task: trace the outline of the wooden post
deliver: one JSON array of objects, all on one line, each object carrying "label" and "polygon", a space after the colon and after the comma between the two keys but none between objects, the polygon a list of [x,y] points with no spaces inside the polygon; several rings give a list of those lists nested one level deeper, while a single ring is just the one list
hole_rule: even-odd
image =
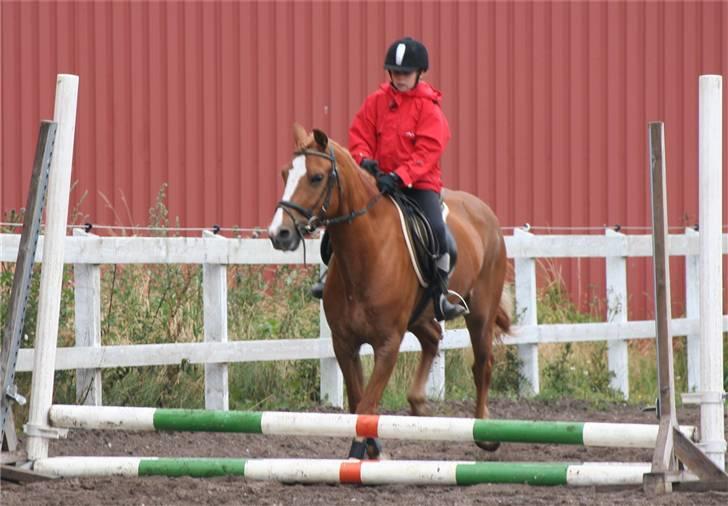
[{"label": "wooden post", "polygon": [[[685,287],[686,309],[686,318],[691,319],[700,319],[700,278],[699,255],[687,255],[685,258]],[[687,374],[688,392],[697,392],[700,388],[700,333],[687,335]],[[693,237],[697,240],[699,234],[694,228],[690,227],[685,229],[685,233],[688,238]]]},{"label": "wooden post", "polygon": [[57,437],[58,432],[48,427],[47,415],[52,402],[53,386],[64,259],[64,240],[66,231],[75,129],[79,77],[74,75],[60,74],[57,80],[54,120],[58,125],[55,147],[50,169],[46,215],[46,226],[43,249],[43,263],[41,275],[31,392],[32,392],[28,422],[25,427],[27,437],[27,453],[30,460],[46,458],[48,454],[48,438]]},{"label": "wooden post", "polygon": [[[99,265],[87,264],[74,264],[75,338],[75,347],[101,347],[101,296],[100,269]],[[100,369],[77,369],[76,374],[76,403],[85,405],[102,406],[102,374]],[[95,237],[79,229],[74,228],[72,233],[76,237]]]},{"label": "wooden post", "polygon": [[651,186],[653,233],[653,253],[655,296],[655,311],[657,359],[659,431],[652,462],[652,471],[649,477],[645,477],[645,487],[652,493],[663,493],[672,491],[672,483],[668,475],[678,470],[673,447],[673,432],[677,425],[673,385],[674,381],[671,323],[671,305],[669,274],[669,258],[667,252],[667,207],[665,169],[664,124],[660,122],[651,122],[648,128]]},{"label": "wooden post", "polygon": [[[534,258],[515,258],[515,274],[516,316],[518,324],[524,326],[537,325],[537,298],[536,275],[536,263]],[[528,383],[522,389],[522,394],[537,394],[540,390],[538,344],[524,344],[518,346],[518,354],[522,364],[521,374]],[[532,237],[530,233],[516,228],[513,235],[525,238]]]},{"label": "wooden post", "polygon": [[[628,308],[626,266],[626,257],[620,256],[606,257],[607,322],[628,322]],[[629,398],[628,340],[609,340],[608,345],[608,361],[609,369],[613,376],[610,381],[610,386],[615,390],[621,392],[625,399]],[[605,235],[609,237],[623,237],[625,235],[610,229],[605,229]]]},{"label": "wooden post", "polygon": [[[343,377],[337,361],[334,357],[320,359],[320,391],[321,401],[332,406],[342,408],[344,407],[344,390]],[[332,336],[330,328],[327,321],[323,305],[323,300],[320,303],[320,338],[330,340]],[[321,277],[323,276],[326,270],[325,264],[321,263],[320,270]]]},{"label": "wooden post", "polygon": [[[203,296],[204,342],[228,342],[227,306],[228,300],[227,265],[203,263]],[[228,363],[205,363],[205,409],[216,410],[229,410]],[[203,231],[202,237],[212,241],[226,239],[209,231]]]}]

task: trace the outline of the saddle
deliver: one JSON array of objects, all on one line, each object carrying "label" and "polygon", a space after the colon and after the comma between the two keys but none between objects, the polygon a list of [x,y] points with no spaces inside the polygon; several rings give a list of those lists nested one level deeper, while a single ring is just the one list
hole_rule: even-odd
[{"label": "saddle", "polygon": [[[402,193],[398,192],[390,196],[398,211],[405,239],[412,263],[421,287],[426,288],[433,284],[446,283],[441,277],[436,264],[437,258],[436,252],[440,249],[436,239],[426,218],[416,201],[412,200]],[[450,255],[451,261],[451,272],[457,260],[457,250],[455,241],[449,229],[446,228],[447,251]],[[441,207],[443,215],[443,221],[447,222],[449,209],[441,198]]]},{"label": "saddle", "polygon": [[[399,191],[389,197],[394,203],[399,215],[402,228],[411,261],[421,287],[426,288],[436,283],[446,283],[440,277],[436,264],[437,256],[434,252],[439,250],[434,236],[425,216],[416,202]],[[448,227],[446,231],[447,251],[450,255],[450,271],[452,272],[456,263],[458,254],[455,240]],[[327,266],[333,253],[328,234],[324,234],[322,238],[321,251],[322,260]],[[443,220],[447,223],[448,207],[441,198],[441,206],[443,213]]]}]

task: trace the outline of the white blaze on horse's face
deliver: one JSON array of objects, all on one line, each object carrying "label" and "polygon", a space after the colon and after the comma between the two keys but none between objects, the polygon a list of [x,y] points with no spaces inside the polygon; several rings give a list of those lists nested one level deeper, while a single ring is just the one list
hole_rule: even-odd
[{"label": "white blaze on horse's face", "polygon": [[[286,201],[290,201],[298,186],[301,179],[305,176],[307,171],[306,166],[306,159],[304,155],[300,155],[293,158],[292,168],[289,172],[287,177],[285,189],[281,200]],[[277,236],[283,221],[283,210],[279,207],[276,211],[268,230],[269,237]]]}]

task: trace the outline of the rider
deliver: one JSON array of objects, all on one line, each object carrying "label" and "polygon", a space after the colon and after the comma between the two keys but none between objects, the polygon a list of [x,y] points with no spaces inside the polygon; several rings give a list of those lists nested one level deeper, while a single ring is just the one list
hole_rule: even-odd
[{"label": "rider", "polygon": [[[384,193],[392,193],[398,188],[418,203],[428,220],[439,246],[437,265],[443,279],[447,280],[451,266],[446,239],[447,228],[441,212],[440,193],[442,187],[440,159],[451,136],[447,120],[441,108],[442,93],[420,78],[429,69],[428,52],[425,45],[409,36],[395,41],[389,48],[385,57],[384,68],[388,70],[390,81],[382,83],[375,92],[368,96],[354,119],[349,131],[349,150],[353,157],[365,169],[377,175],[377,187]],[[464,314],[466,309],[447,300],[447,288],[443,285],[438,301],[441,313],[448,320]],[[320,281],[312,289],[312,294],[320,298],[323,292],[323,285]]]}]

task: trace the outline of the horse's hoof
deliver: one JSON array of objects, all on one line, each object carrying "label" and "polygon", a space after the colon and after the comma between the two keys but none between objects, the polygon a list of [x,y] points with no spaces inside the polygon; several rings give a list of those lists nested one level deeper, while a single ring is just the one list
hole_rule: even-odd
[{"label": "horse's hoof", "polygon": [[363,440],[353,439],[348,457],[348,458],[352,459],[365,460],[367,453],[367,442]]},{"label": "horse's hoof", "polygon": [[367,454],[370,459],[378,459],[383,455],[382,450],[382,446],[378,439],[374,438],[366,438],[366,446]]},{"label": "horse's hoof", "polygon": [[475,441],[476,445],[480,448],[486,451],[493,452],[495,452],[499,448],[501,443],[496,441]]}]

